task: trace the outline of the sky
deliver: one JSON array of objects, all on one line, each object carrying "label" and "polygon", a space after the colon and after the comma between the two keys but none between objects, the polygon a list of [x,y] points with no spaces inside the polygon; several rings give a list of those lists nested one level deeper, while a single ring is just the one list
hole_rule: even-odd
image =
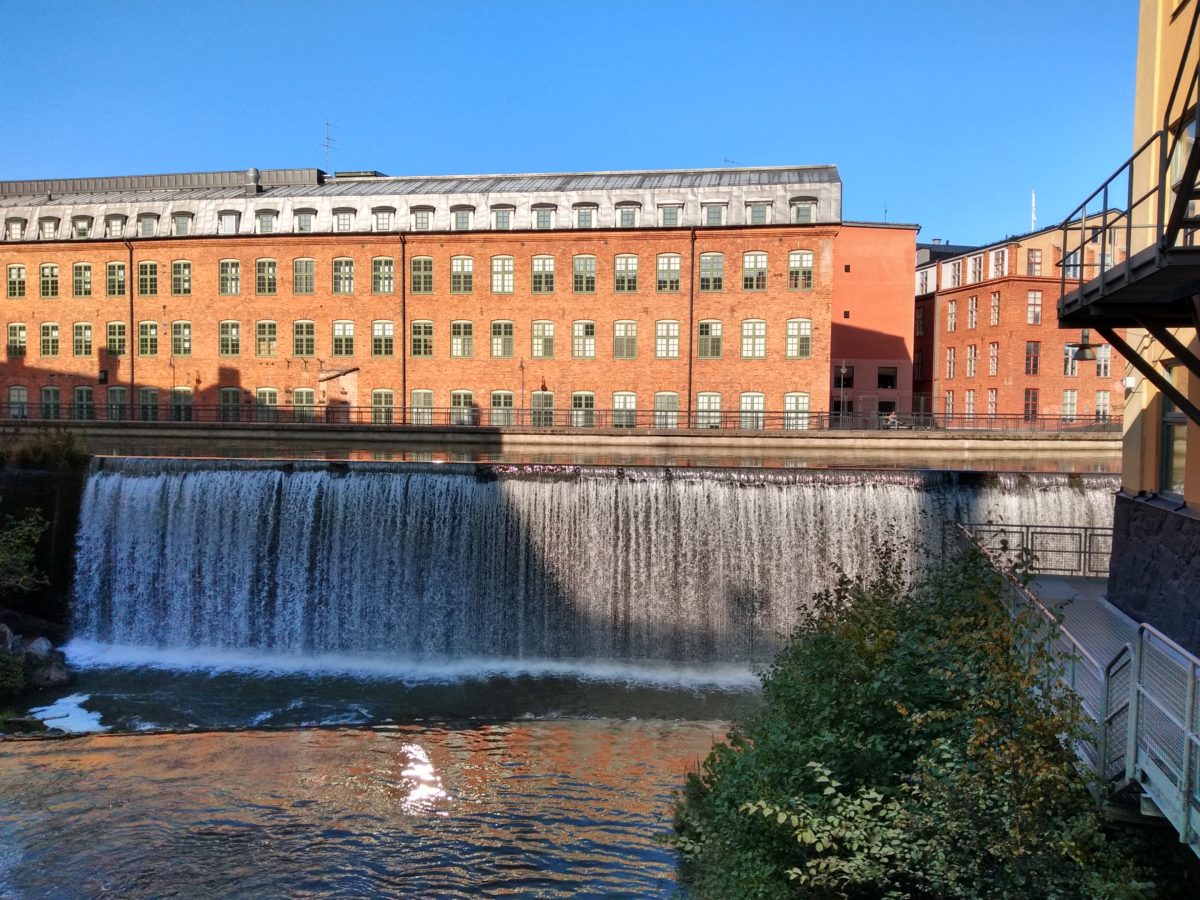
[{"label": "sky", "polygon": [[388,2],[256,0],[2,0],[0,180],[326,166],[325,135],[332,135],[328,171],[371,170],[403,175],[835,164],[843,181],[843,219],[920,223],[919,239],[982,244],[1030,229],[1032,191],[1036,191],[1039,227],[1062,220],[1131,153],[1137,0],[795,0],[791,2],[598,2]]}]

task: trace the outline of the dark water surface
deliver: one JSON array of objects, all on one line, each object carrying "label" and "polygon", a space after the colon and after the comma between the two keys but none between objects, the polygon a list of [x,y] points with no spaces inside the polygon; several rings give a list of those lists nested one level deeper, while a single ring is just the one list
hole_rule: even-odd
[{"label": "dark water surface", "polygon": [[668,896],[674,892],[674,854],[655,840],[668,829],[672,793],[726,728],[718,721],[521,720],[459,727],[401,726],[182,734],[95,734],[69,740],[0,743],[0,897],[285,897]]}]

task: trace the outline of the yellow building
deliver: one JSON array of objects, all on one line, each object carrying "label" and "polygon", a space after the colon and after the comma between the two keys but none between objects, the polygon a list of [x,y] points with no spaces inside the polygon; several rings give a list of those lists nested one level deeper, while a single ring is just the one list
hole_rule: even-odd
[{"label": "yellow building", "polygon": [[[1109,599],[1137,620],[1157,625],[1194,652],[1200,651],[1200,340],[1200,207],[1197,177],[1200,173],[1200,146],[1195,143],[1197,107],[1200,102],[1200,0],[1141,0],[1132,157],[1066,220],[1070,222],[1106,209],[1106,228],[1064,227],[1063,295],[1058,308],[1062,328],[1091,328],[1121,353],[1127,362],[1122,490],[1117,496]],[[1070,264],[1088,258],[1102,260],[1098,267]]]}]

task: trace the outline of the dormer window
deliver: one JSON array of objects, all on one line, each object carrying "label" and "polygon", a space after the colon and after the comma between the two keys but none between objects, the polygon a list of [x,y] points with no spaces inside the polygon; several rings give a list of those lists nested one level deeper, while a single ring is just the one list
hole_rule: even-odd
[{"label": "dormer window", "polygon": [[512,227],[512,220],[514,207],[506,205],[492,207],[492,227],[496,230],[510,230]]},{"label": "dormer window", "polygon": [[702,204],[702,220],[705,226],[720,226],[725,224],[725,209],[726,205],[723,203],[709,203],[707,204]]},{"label": "dormer window", "polygon": [[596,227],[598,215],[598,207],[594,204],[578,204],[575,209],[576,227],[586,229]]},{"label": "dormer window", "polygon": [[682,219],[682,205],[663,205],[659,207],[660,224],[664,227],[675,227],[679,226]]},{"label": "dormer window", "polygon": [[434,210],[433,207],[422,206],[420,207],[413,207],[411,211],[412,223],[412,229],[416,231],[426,231],[431,230]]},{"label": "dormer window", "polygon": [[77,216],[72,219],[71,234],[73,238],[86,238],[90,236],[92,225],[92,218],[87,216]]},{"label": "dormer window", "polygon": [[233,211],[223,211],[218,214],[218,233],[224,235],[237,234],[240,222],[240,213]]},{"label": "dormer window", "polygon": [[157,234],[158,226],[158,215],[140,215],[137,219],[137,235],[140,237],[152,237]]},{"label": "dormer window", "polygon": [[351,232],[354,228],[356,210],[348,208],[342,208],[333,210],[334,220],[334,230],[338,232]]},{"label": "dormer window", "polygon": [[24,234],[26,223],[24,219],[8,219],[5,224],[5,238],[8,240],[21,240]]},{"label": "dormer window", "polygon": [[746,223],[752,225],[763,225],[770,224],[771,218],[771,204],[768,202],[757,201],[746,204]]},{"label": "dormer window", "polygon": [[793,198],[790,202],[790,208],[791,214],[790,219],[793,224],[810,224],[815,222],[816,208],[816,202],[815,198],[802,198]]},{"label": "dormer window", "polygon": [[533,224],[535,229],[552,229],[554,226],[554,219],[555,207],[550,204],[540,204],[533,207],[532,211],[534,220]]},{"label": "dormer window", "polygon": [[126,217],[118,215],[105,218],[105,230],[104,234],[106,238],[119,238],[124,236]]},{"label": "dormer window", "polygon": [[374,230],[380,232],[384,232],[392,230],[394,226],[395,214],[395,210],[390,207],[381,207],[373,210],[374,224]]},{"label": "dormer window", "polygon": [[617,226],[627,228],[637,227],[639,218],[640,208],[640,204],[629,202],[623,202],[616,205]]},{"label": "dormer window", "polygon": [[309,209],[299,209],[294,212],[294,231],[298,233],[310,233],[314,231],[315,227],[316,214],[315,210]]},{"label": "dormer window", "polygon": [[256,213],[256,232],[260,234],[273,234],[276,230],[277,213],[272,210],[261,210]]},{"label": "dormer window", "polygon": [[451,220],[452,230],[461,231],[469,230],[471,227],[474,208],[469,206],[462,205],[451,208]]},{"label": "dormer window", "polygon": [[51,240],[57,237],[59,222],[58,218],[44,218],[39,221],[39,238],[45,240]]},{"label": "dormer window", "polygon": [[186,236],[190,234],[192,230],[192,215],[189,213],[177,213],[172,215],[171,219],[172,225],[172,234],[176,236]]}]

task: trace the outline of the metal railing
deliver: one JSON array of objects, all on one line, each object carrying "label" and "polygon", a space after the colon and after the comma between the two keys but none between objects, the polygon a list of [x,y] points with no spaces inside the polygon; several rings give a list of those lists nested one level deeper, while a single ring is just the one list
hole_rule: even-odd
[{"label": "metal railing", "polygon": [[0,403],[0,420],[10,424],[26,422],[84,424],[93,422],[186,425],[272,425],[414,427],[481,429],[574,429],[726,431],[791,433],[816,430],[1059,433],[1120,433],[1119,419],[1050,416],[1034,417],[1019,415],[842,414],[823,412],[744,410],[695,410],[691,411],[572,408],[453,407],[449,408],[377,406],[211,405],[164,402],[155,404],[76,404]]},{"label": "metal railing", "polygon": [[1027,560],[1032,574],[1107,577],[1113,540],[1113,529],[1108,527],[1076,526],[1046,526],[1022,524],[966,523],[965,527],[972,533],[980,546],[1005,567],[1011,568],[1020,561]]},{"label": "metal railing", "polygon": [[1138,784],[1147,800],[1173,825],[1182,841],[1200,856],[1200,660],[1153,626],[1142,622],[1132,642],[1122,647],[1112,658],[1102,665],[1070,630],[1062,626],[1060,618],[1017,580],[1005,562],[965,525],[958,525],[961,543],[977,546],[1003,576],[1004,598],[1012,610],[1022,608],[1034,611],[1047,630],[1039,635],[1060,661],[1059,681],[1076,693],[1091,724],[1084,737],[1076,743],[1076,753],[1112,794],[1129,783]]}]

